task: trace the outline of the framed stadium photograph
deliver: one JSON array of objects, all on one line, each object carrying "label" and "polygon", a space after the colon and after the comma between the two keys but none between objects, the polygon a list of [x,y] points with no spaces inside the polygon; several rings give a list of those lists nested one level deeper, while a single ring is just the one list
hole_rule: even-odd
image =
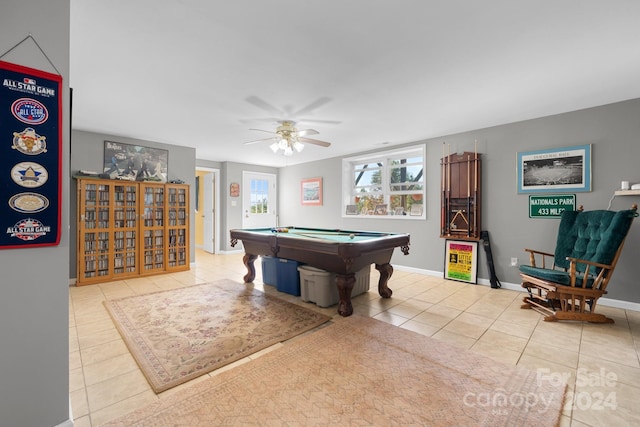
[{"label": "framed stadium photograph", "polygon": [[517,153],[517,183],[518,193],[545,193],[552,192],[556,193],[569,192],[591,192],[591,145],[585,145],[541,150]]}]

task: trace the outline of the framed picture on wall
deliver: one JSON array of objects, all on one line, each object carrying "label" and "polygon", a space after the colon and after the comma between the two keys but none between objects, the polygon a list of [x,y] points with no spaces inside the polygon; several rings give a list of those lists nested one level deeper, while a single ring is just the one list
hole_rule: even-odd
[{"label": "framed picture on wall", "polygon": [[323,198],[322,190],[322,177],[316,178],[303,179],[301,182],[301,205],[322,205],[322,196]]},{"label": "framed picture on wall", "polygon": [[112,178],[141,181],[148,181],[167,182],[168,170],[168,150],[147,147],[111,141],[104,141],[104,162],[103,173],[108,175]]},{"label": "framed picture on wall", "polygon": [[235,182],[230,184],[230,197],[239,197],[240,193],[240,184]]},{"label": "framed picture on wall", "polygon": [[478,241],[451,240],[447,239],[445,242],[446,247],[445,252],[444,278],[447,279],[465,282],[475,284],[477,283],[478,255]]},{"label": "framed picture on wall", "polygon": [[354,205],[346,205],[346,215],[357,215],[358,213],[357,205],[353,204]]},{"label": "framed picture on wall", "polygon": [[387,204],[379,204],[375,206],[374,214],[377,215],[387,215]]},{"label": "framed picture on wall", "polygon": [[517,183],[518,193],[578,192],[591,192],[591,144],[579,146],[556,148],[517,153]]}]

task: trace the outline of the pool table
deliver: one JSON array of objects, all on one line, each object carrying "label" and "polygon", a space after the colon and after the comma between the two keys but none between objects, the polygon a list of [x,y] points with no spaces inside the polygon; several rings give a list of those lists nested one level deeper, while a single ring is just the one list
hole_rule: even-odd
[{"label": "pool table", "polygon": [[254,262],[260,254],[293,260],[336,274],[336,284],[339,295],[338,313],[343,316],[350,316],[353,312],[351,294],[355,281],[355,273],[373,263],[380,274],[378,292],[382,298],[391,298],[392,290],[388,288],[387,283],[393,272],[390,262],[395,247],[399,247],[406,256],[409,252],[410,235],[379,232],[293,227],[277,227],[275,228],[240,229],[230,229],[231,245],[233,247],[241,240],[245,251],[243,261],[249,272],[244,276],[244,282],[248,283],[253,281],[255,277]]}]

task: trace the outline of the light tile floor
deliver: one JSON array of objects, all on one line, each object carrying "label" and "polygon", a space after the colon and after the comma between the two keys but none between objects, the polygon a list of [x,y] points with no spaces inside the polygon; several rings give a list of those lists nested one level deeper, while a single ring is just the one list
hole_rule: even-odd
[{"label": "light tile floor", "polygon": [[[520,309],[522,293],[514,291],[462,283],[396,269],[388,284],[394,293],[391,299],[381,299],[377,293],[378,272],[372,268],[371,291],[353,299],[354,311],[482,354],[504,363],[523,366],[568,383],[570,400],[563,413],[561,426],[609,426],[640,425],[640,412],[637,408],[640,397],[640,312],[609,308],[600,306],[598,310],[615,319],[615,324],[606,325],[577,322],[545,323],[535,311]],[[152,391],[114,326],[103,305],[104,300],[210,282],[225,278],[240,281],[246,272],[241,255],[210,255],[198,249],[194,268],[184,272],[78,287],[70,287],[69,335],[70,391],[75,427],[98,426],[118,416],[172,394],[180,392],[188,383],[157,395]],[[274,287],[262,285],[258,261],[255,287],[283,298],[337,316],[335,306],[323,309],[287,294],[277,292]],[[234,366],[234,364],[192,381],[199,381]],[[244,363],[265,353],[268,349],[236,363]]]}]

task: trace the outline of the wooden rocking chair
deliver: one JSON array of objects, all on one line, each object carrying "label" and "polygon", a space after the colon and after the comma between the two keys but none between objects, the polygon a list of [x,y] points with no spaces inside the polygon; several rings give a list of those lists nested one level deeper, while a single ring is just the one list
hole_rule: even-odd
[{"label": "wooden rocking chair", "polygon": [[615,212],[606,210],[584,211],[564,211],[560,221],[555,252],[554,254],[528,249],[531,265],[519,267],[523,286],[529,292],[521,308],[533,309],[544,315],[544,321],[574,320],[598,323],[614,323],[613,319],[594,312],[598,298],[604,295],[620,255],[624,241],[634,218],[638,216],[636,203],[631,209]]}]

